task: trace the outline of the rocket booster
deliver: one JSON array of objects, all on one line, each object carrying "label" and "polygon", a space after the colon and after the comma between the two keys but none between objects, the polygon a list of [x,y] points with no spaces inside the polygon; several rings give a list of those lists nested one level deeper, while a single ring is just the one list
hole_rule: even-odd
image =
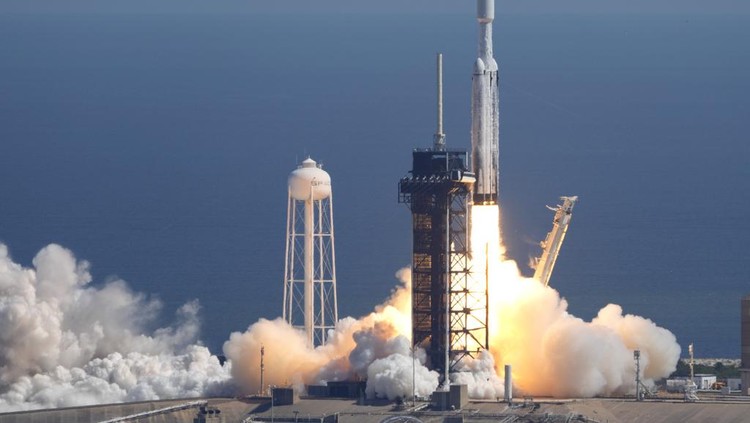
[{"label": "rocket booster", "polygon": [[494,0],[477,0],[477,16],[479,24],[479,38],[478,57],[474,65],[472,84],[472,105],[471,110],[472,120],[471,131],[472,153],[472,167],[476,177],[474,188],[473,200],[475,204],[497,204],[499,177],[498,157],[499,123],[498,66],[493,57],[492,44],[492,23],[494,19]]}]

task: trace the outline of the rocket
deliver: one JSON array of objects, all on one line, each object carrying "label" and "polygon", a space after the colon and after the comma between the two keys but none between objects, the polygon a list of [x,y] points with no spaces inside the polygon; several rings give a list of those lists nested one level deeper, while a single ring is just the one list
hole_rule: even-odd
[{"label": "rocket", "polygon": [[471,131],[472,155],[472,169],[476,176],[474,187],[473,200],[474,204],[497,204],[498,199],[499,169],[498,165],[499,115],[498,65],[493,57],[492,40],[492,23],[494,19],[494,0],[477,0],[477,15],[479,26],[478,56],[474,65],[472,82]]}]

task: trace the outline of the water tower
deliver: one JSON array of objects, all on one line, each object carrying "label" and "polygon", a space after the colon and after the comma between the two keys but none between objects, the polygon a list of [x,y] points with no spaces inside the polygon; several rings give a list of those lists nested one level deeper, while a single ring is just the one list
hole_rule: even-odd
[{"label": "water tower", "polygon": [[324,344],[327,339],[328,331],[334,328],[338,319],[337,307],[335,259],[331,180],[330,175],[325,171],[311,158],[307,158],[290,175],[288,181],[288,204],[284,290],[283,318],[293,326],[304,330],[308,345],[312,347]]}]

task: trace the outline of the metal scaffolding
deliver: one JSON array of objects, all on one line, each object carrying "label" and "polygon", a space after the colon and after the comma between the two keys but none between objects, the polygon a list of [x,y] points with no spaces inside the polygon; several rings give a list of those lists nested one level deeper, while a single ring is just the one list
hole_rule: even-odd
[{"label": "metal scaffolding", "polygon": [[[487,347],[487,286],[479,286],[471,281],[468,214],[471,191],[475,178],[467,169],[466,152],[461,150],[413,150],[413,170],[399,182],[399,202],[407,204],[412,213],[413,251],[412,280],[412,342],[414,346],[426,348],[429,360],[428,366],[442,374],[467,354],[471,355]],[[481,309],[477,309],[476,304],[482,304]]]}]

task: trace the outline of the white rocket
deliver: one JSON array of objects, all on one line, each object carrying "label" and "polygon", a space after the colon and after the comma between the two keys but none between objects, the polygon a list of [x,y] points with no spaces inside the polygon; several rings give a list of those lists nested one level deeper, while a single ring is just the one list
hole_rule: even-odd
[{"label": "white rocket", "polygon": [[475,204],[497,204],[499,175],[498,160],[499,119],[498,72],[498,66],[493,57],[492,44],[492,23],[494,19],[494,0],[477,0],[477,16],[479,23],[479,40],[478,57],[474,66],[472,85],[472,124],[471,131],[472,153],[472,167],[476,177],[473,200]]}]

